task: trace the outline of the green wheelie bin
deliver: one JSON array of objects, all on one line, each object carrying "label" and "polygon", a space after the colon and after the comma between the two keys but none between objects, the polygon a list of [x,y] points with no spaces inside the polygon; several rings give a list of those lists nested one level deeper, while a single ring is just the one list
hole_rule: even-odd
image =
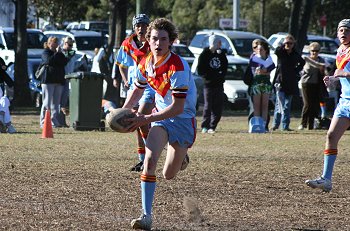
[{"label": "green wheelie bin", "polygon": [[104,121],[101,121],[101,107],[104,75],[99,73],[91,72],[75,72],[65,76],[70,82],[70,94],[69,98],[70,120],[70,126],[75,130],[87,131],[92,130],[96,130],[105,131],[105,125]]}]

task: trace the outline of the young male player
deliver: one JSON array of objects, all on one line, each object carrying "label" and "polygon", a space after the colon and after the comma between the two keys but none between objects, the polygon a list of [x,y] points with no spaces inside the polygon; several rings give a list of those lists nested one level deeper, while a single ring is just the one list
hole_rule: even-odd
[{"label": "young male player", "polygon": [[[133,83],[136,77],[136,72],[137,66],[144,55],[145,56],[149,51],[149,45],[145,38],[147,27],[150,21],[148,16],[145,14],[139,14],[133,17],[133,27],[134,33],[124,40],[117,55],[116,59],[116,63],[119,67],[119,70],[122,77],[122,88],[128,89],[128,96],[134,87]],[[139,162],[135,166],[131,168],[131,171],[141,171],[143,167],[143,162],[145,154],[145,141],[147,137],[148,133],[148,126],[147,124],[137,129],[137,138],[138,146],[137,150],[139,159]],[[142,98],[132,106],[135,108],[138,108],[138,111],[143,114],[150,114],[154,106],[154,92],[151,88],[147,88],[144,93]],[[119,82],[114,78],[113,83],[115,87],[119,87]]]},{"label": "young male player", "polygon": [[327,133],[327,138],[324,153],[324,162],[323,173],[321,177],[313,180],[307,180],[305,183],[312,188],[318,188],[326,192],[330,192],[332,188],[332,175],[335,162],[338,152],[337,146],[340,139],[350,125],[350,53],[350,19],[344,19],[339,22],[337,30],[337,36],[341,44],[337,51],[336,62],[337,68],[334,73],[334,76],[325,76],[323,79],[327,87],[334,80],[331,78],[340,78],[341,90],[342,94],[331,121],[331,124]]},{"label": "young male player", "polygon": [[194,143],[196,132],[195,110],[196,100],[196,87],[187,62],[170,51],[171,46],[178,35],[176,28],[170,21],[164,18],[160,18],[151,22],[147,30],[146,37],[150,45],[151,51],[148,55],[141,60],[137,77],[135,84],[136,87],[126,101],[123,107],[131,109],[135,102],[141,97],[146,86],[151,86],[156,92],[156,105],[157,111],[149,115],[137,114],[137,118],[127,119],[133,123],[128,130],[132,131],[143,125],[151,123],[151,128],[147,140],[144,168],[141,175],[142,206],[143,212],[140,218],[132,220],[131,225],[133,229],[141,229],[150,230],[152,226],[152,206],[154,194],[156,186],[156,177],[155,173],[158,160],[166,144],[168,143],[167,154],[163,170],[164,178],[168,180],[174,178],[179,170],[185,168],[182,164],[188,162],[187,150]]}]

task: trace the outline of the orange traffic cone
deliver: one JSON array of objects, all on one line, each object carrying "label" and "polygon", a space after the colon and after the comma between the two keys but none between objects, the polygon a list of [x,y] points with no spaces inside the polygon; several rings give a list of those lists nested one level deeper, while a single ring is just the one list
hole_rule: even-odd
[{"label": "orange traffic cone", "polygon": [[42,137],[40,138],[53,138],[53,130],[51,120],[50,110],[46,110],[44,121],[44,122],[42,133]]}]

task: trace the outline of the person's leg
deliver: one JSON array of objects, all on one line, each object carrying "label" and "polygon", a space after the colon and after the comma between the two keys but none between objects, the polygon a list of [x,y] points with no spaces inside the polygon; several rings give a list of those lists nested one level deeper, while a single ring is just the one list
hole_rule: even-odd
[{"label": "person's leg", "polygon": [[[149,125],[145,125],[137,129],[137,140],[138,146],[137,150],[138,154],[138,158],[140,162],[130,169],[132,171],[142,171],[144,158],[145,158],[145,145],[149,131]],[[139,113],[147,115],[152,113],[152,111],[154,107],[154,103],[140,103],[138,110]]]},{"label": "person's leg", "polygon": [[320,105],[320,91],[318,86],[316,84],[316,86],[311,88],[309,91],[309,103],[310,107],[308,121],[308,129],[310,130],[314,128],[315,117],[316,118],[317,118],[319,113]]},{"label": "person's leg", "polygon": [[210,88],[204,87],[203,90],[204,102],[203,113],[203,117],[201,125],[202,130],[203,128],[202,132],[204,132],[205,128],[207,131],[210,125],[211,112],[212,104],[212,96],[211,92],[212,92]]},{"label": "person's leg", "polygon": [[[257,116],[262,117],[261,102],[262,104],[262,95],[260,94],[255,94],[257,95],[253,95],[253,102],[254,112],[254,116]],[[266,122],[266,119],[265,120]]]},{"label": "person's leg", "polygon": [[265,123],[267,123],[268,119],[269,107],[268,109],[269,103],[269,96],[271,95],[264,93],[262,94],[261,103],[261,115]]},{"label": "person's leg", "polygon": [[282,106],[282,130],[290,130],[289,126],[290,124],[290,116],[292,100],[292,95],[286,95],[283,93],[284,95],[283,99],[284,98]]},{"label": "person's leg", "polygon": [[307,127],[309,112],[309,98],[308,89],[307,85],[303,85],[302,88],[302,92],[303,106],[301,116],[301,123],[299,129],[302,129]]},{"label": "person's leg", "polygon": [[64,126],[66,126],[66,115],[68,115],[69,111],[68,107],[69,89],[69,82],[70,81],[66,80],[65,84],[63,87],[61,99],[60,104],[60,110],[58,116],[59,123]]},{"label": "person's leg", "polygon": [[141,175],[141,183],[142,203],[143,213],[140,218],[132,220],[131,224],[132,228],[137,229],[151,229],[152,223],[152,205],[154,197],[156,186],[156,177],[155,173],[158,160],[165,146],[168,141],[168,135],[166,130],[162,127],[155,126],[151,128],[147,139],[146,152],[144,163],[144,168]]},{"label": "person's leg", "polygon": [[60,105],[62,94],[63,88],[64,86],[60,84],[52,84],[53,88],[53,92],[51,104],[51,113],[52,121],[53,125],[57,127],[61,127],[62,126],[59,121],[58,118],[58,117],[60,110]]},{"label": "person's leg", "polygon": [[52,96],[52,91],[53,93],[52,86],[49,84],[43,84],[41,85],[42,89],[42,105],[40,115],[40,126],[42,127],[44,123],[45,118],[46,110],[51,110],[50,105],[51,100]]},{"label": "person's leg", "polygon": [[337,148],[339,140],[350,125],[350,114],[348,108],[348,100],[340,99],[339,103],[335,111],[328,131],[327,136],[324,153],[324,163],[323,172],[321,177],[313,180],[306,180],[305,182],[309,187],[322,189],[323,191],[327,192],[331,191],[332,187],[332,175],[336,158],[337,158],[338,151]]},{"label": "person's leg", "polygon": [[273,122],[272,127],[273,130],[275,130],[279,128],[281,120],[281,106],[280,108],[281,103],[279,97],[278,98],[279,92],[278,90],[276,93],[276,94],[274,114]]},{"label": "person's leg", "polygon": [[210,122],[209,129],[215,130],[222,116],[223,107],[224,101],[224,95],[223,88],[214,88],[211,96],[212,98],[212,111],[211,118]]},{"label": "person's leg", "polygon": [[167,154],[165,162],[163,169],[163,175],[165,179],[169,180],[174,178],[179,171],[181,167],[183,161],[188,151],[188,148],[181,147],[178,143],[168,144]]},{"label": "person's leg", "polygon": [[324,157],[324,167],[322,177],[331,180],[335,161],[338,153],[337,148],[339,140],[350,125],[350,121],[349,118],[343,118],[333,117],[331,122],[330,127],[327,133],[327,137],[325,146]]}]

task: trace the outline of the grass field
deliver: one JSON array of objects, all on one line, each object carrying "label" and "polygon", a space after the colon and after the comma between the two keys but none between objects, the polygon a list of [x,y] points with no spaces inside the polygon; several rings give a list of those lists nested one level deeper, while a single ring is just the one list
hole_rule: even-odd
[{"label": "grass field", "polygon": [[[190,151],[190,165],[185,171],[181,171],[174,180],[167,181],[162,177],[161,168],[164,161],[164,154],[160,161],[157,172],[157,186],[154,204],[153,230],[350,230],[350,145],[350,137],[348,131],[342,138],[339,145],[339,153],[334,173],[332,193],[322,193],[304,186],[305,179],[316,177],[321,174],[323,163],[323,151],[326,131],[295,131],[287,133],[278,131],[265,134],[248,134],[247,129],[247,117],[242,113],[226,112],[220,123],[216,135],[198,133],[196,143]],[[0,230],[130,230],[130,220],[140,215],[141,207],[139,174],[127,170],[137,162],[135,152],[135,134],[119,134],[108,129],[104,132],[93,131],[82,132],[67,128],[54,129],[54,139],[41,139],[41,131],[39,127],[39,117],[36,111],[25,110],[13,113],[13,122],[19,133],[12,135],[0,133]],[[299,118],[292,118],[292,129],[298,126]]]}]

